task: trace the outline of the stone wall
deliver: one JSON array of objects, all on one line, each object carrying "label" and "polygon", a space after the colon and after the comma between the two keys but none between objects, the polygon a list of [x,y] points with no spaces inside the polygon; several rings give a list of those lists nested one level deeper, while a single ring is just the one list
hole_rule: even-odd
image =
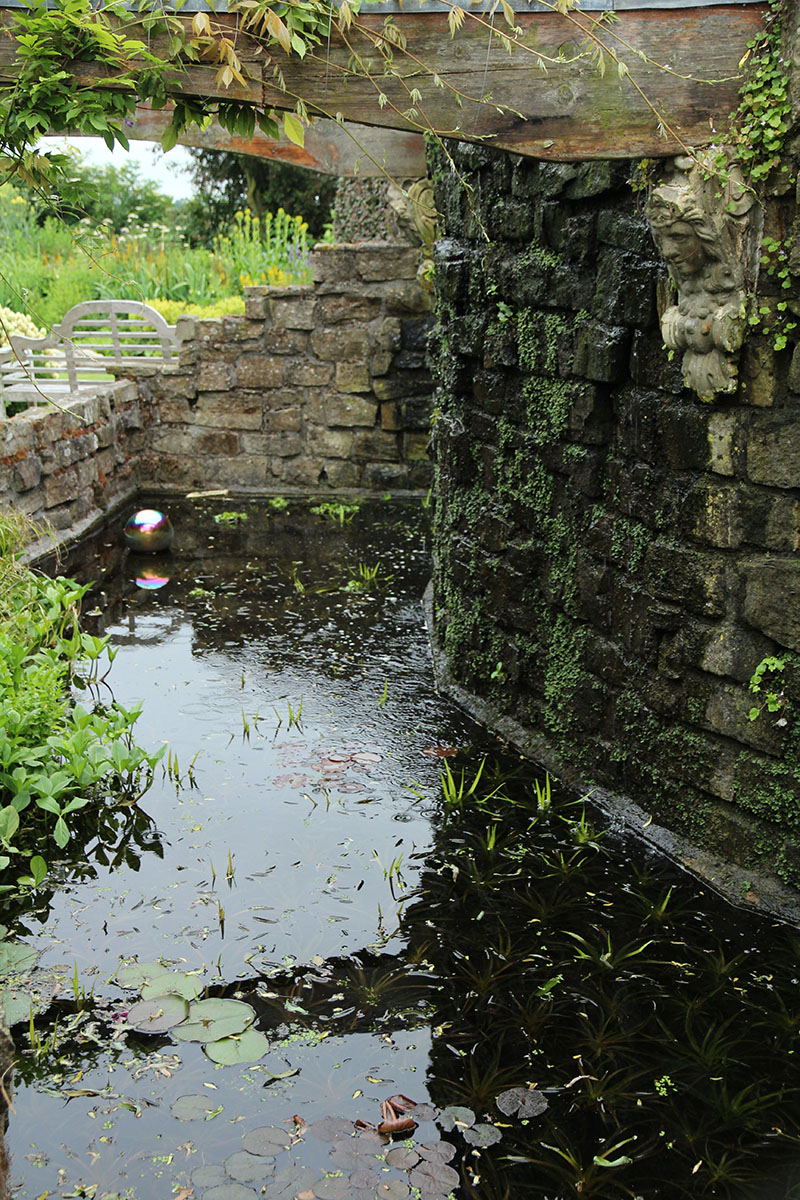
[{"label": "stone wall", "polygon": [[426,452],[429,431],[431,387],[424,351],[430,324],[430,300],[418,282],[419,250],[399,243],[317,246],[312,261],[314,286],[286,288],[246,287],[246,318],[182,319],[178,328],[182,340],[180,365],[143,384],[143,393],[154,403],[156,424],[144,468],[146,483],[190,487],[419,489],[429,487],[433,473]]},{"label": "stone wall", "polygon": [[[466,190],[441,157],[434,162],[438,206],[445,215],[445,237],[438,245],[435,438],[437,464],[434,602],[437,637],[456,683],[525,729],[519,735],[546,765],[585,785],[600,784],[638,801],[653,818],[752,869],[764,865],[795,884],[800,880],[800,400],[800,350],[791,343],[776,353],[765,336],[748,339],[738,394],[709,406],[683,387],[678,360],[669,361],[659,330],[658,311],[668,304],[666,275],[628,181],[630,164],[547,165],[478,148],[452,147]],[[766,232],[782,239],[797,216],[795,193],[785,191],[766,211]],[[759,693],[748,687],[759,663],[777,656],[784,669],[764,672]]]},{"label": "stone wall", "polygon": [[246,316],[205,320],[182,318],[178,330],[181,341],[179,364],[138,371],[133,379],[106,386],[61,410],[39,408],[0,422],[0,507],[15,506],[51,525],[63,539],[77,534],[140,487],[185,489],[227,487],[233,490],[350,489],[427,490],[433,477],[427,453],[432,389],[424,351],[431,320],[429,298],[417,278],[420,251],[405,244],[369,243],[316,248],[312,261],[315,283],[310,287],[246,288]]}]

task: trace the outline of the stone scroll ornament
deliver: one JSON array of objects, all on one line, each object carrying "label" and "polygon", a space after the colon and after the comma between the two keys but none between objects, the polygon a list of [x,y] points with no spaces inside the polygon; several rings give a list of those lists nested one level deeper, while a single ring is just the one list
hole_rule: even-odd
[{"label": "stone scroll ornament", "polygon": [[677,303],[665,309],[660,319],[663,339],[668,348],[683,352],[682,365],[684,384],[706,402],[737,391],[738,357],[747,329],[747,296],[755,281],[760,216],[753,193],[746,189],[734,168],[723,181],[718,172],[703,168],[703,161],[681,156],[667,164],[661,182],[652,188],[645,208],[656,245],[667,264],[677,292]]}]

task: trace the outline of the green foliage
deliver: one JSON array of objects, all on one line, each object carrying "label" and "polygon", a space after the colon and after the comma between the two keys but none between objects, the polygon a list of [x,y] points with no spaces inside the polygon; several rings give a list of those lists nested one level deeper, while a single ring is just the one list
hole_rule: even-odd
[{"label": "green foliage", "polygon": [[[748,715],[750,721],[754,721],[765,710],[771,713],[780,712],[786,705],[785,693],[766,687],[765,676],[771,676],[785,671],[786,663],[784,659],[773,656],[767,656],[758,664],[749,682],[749,690],[757,697],[758,703],[751,708]],[[785,724],[785,720],[780,720],[779,724]]]},{"label": "green foliage", "polygon": [[733,119],[732,139],[738,159],[741,163],[750,182],[755,185],[764,182],[774,169],[789,170],[783,154],[785,139],[791,123],[791,102],[786,64],[782,60],[780,5],[773,0],[764,26],[748,44],[750,68],[740,93],[740,103]]},{"label": "green foliage", "polygon": [[340,525],[351,522],[359,510],[360,504],[356,502],[348,503],[326,501],[311,507],[311,512],[324,518],[329,519]]},{"label": "green foliage", "polygon": [[246,208],[263,221],[268,211],[275,212],[280,207],[299,215],[307,225],[310,238],[317,240],[321,238],[331,217],[331,208],[336,190],[336,178],[289,164],[242,154],[198,149],[192,149],[189,172],[196,192],[182,209],[182,219],[190,242],[211,247],[219,229],[232,223],[237,212]]},{"label": "green foliage", "polygon": [[235,525],[247,521],[249,515],[245,512],[237,511],[224,511],[215,515],[213,519],[216,524],[229,525]]},{"label": "green foliage", "polygon": [[16,893],[38,887],[46,875],[46,862],[39,852],[52,840],[63,851],[77,830],[75,814],[110,801],[133,803],[149,783],[160,754],[148,755],[131,738],[139,709],[127,710],[115,703],[87,708],[71,699],[71,690],[90,691],[114,656],[105,638],[97,638],[81,630],[78,621],[80,602],[87,589],[68,579],[43,577],[21,565],[17,556],[28,532],[14,514],[1,514],[0,519],[0,837],[0,893]]},{"label": "green foliage", "polygon": [[388,197],[388,183],[382,179],[343,179],[338,182],[332,215],[333,235],[337,242],[356,242],[389,238],[397,231],[393,227]]}]

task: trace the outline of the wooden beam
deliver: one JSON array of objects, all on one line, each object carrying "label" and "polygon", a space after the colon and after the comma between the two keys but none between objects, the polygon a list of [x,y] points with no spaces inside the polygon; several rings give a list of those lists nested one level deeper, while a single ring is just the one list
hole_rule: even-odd
[{"label": "wooden beam", "polygon": [[[299,147],[282,136],[276,141],[257,130],[253,138],[248,140],[231,135],[216,122],[203,129],[196,125],[190,126],[178,139],[180,144],[204,149],[234,151],[262,158],[285,162],[332,175],[370,177],[388,175],[400,179],[420,178],[426,174],[423,136],[401,130],[383,129],[348,122],[344,125],[321,118],[306,129],[304,147]],[[159,141],[171,118],[171,107],[156,111],[146,105],[138,105],[134,125],[126,131],[131,139]]]},{"label": "wooden beam", "polygon": [[[593,18],[590,13],[517,12],[520,37],[510,48],[497,31],[504,27],[498,13],[493,30],[489,19],[471,11],[455,38],[450,37],[446,13],[433,11],[400,12],[392,19],[406,41],[406,50],[395,49],[394,72],[383,74],[384,61],[376,47],[385,17],[370,10],[346,36],[334,31],[330,48],[318,47],[303,60],[273,51],[285,78],[286,92],[277,87],[269,63],[255,42],[239,33],[237,47],[245,67],[246,83],[227,90],[218,85],[216,67],[192,64],[176,73],[169,89],[174,96],[237,98],[258,107],[291,109],[300,95],[314,114],[413,135],[429,127],[446,136],[488,144],[525,155],[563,161],[676,154],[687,145],[699,148],[717,140],[736,104],[742,74],[738,66],[750,39],[761,29],[767,3],[755,3],[617,11],[615,24],[601,26],[602,38],[616,49],[630,76],[619,79],[615,63],[608,61],[604,75],[587,58],[576,61]],[[332,139],[309,148],[307,165],[341,162],[341,143]],[[13,44],[0,38],[0,79],[13,78]],[[93,79],[91,63],[76,63],[73,68],[80,83]],[[378,138],[376,158],[387,155],[390,172],[397,174],[388,148]],[[370,64],[369,72],[353,73],[353,53]],[[213,19],[234,28],[234,17],[221,13]],[[296,154],[288,148],[277,156]]]}]

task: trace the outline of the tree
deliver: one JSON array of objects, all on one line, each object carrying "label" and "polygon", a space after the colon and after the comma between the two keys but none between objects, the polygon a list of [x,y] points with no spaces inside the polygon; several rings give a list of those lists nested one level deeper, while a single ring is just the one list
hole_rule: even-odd
[{"label": "tree", "polygon": [[192,149],[190,174],[196,193],[183,208],[183,217],[190,240],[209,245],[220,227],[231,223],[236,211],[248,207],[261,219],[267,211],[276,212],[279,206],[292,215],[300,215],[307,222],[312,240],[320,238],[328,221],[336,189],[336,179],[289,164],[256,158],[245,154]]}]

